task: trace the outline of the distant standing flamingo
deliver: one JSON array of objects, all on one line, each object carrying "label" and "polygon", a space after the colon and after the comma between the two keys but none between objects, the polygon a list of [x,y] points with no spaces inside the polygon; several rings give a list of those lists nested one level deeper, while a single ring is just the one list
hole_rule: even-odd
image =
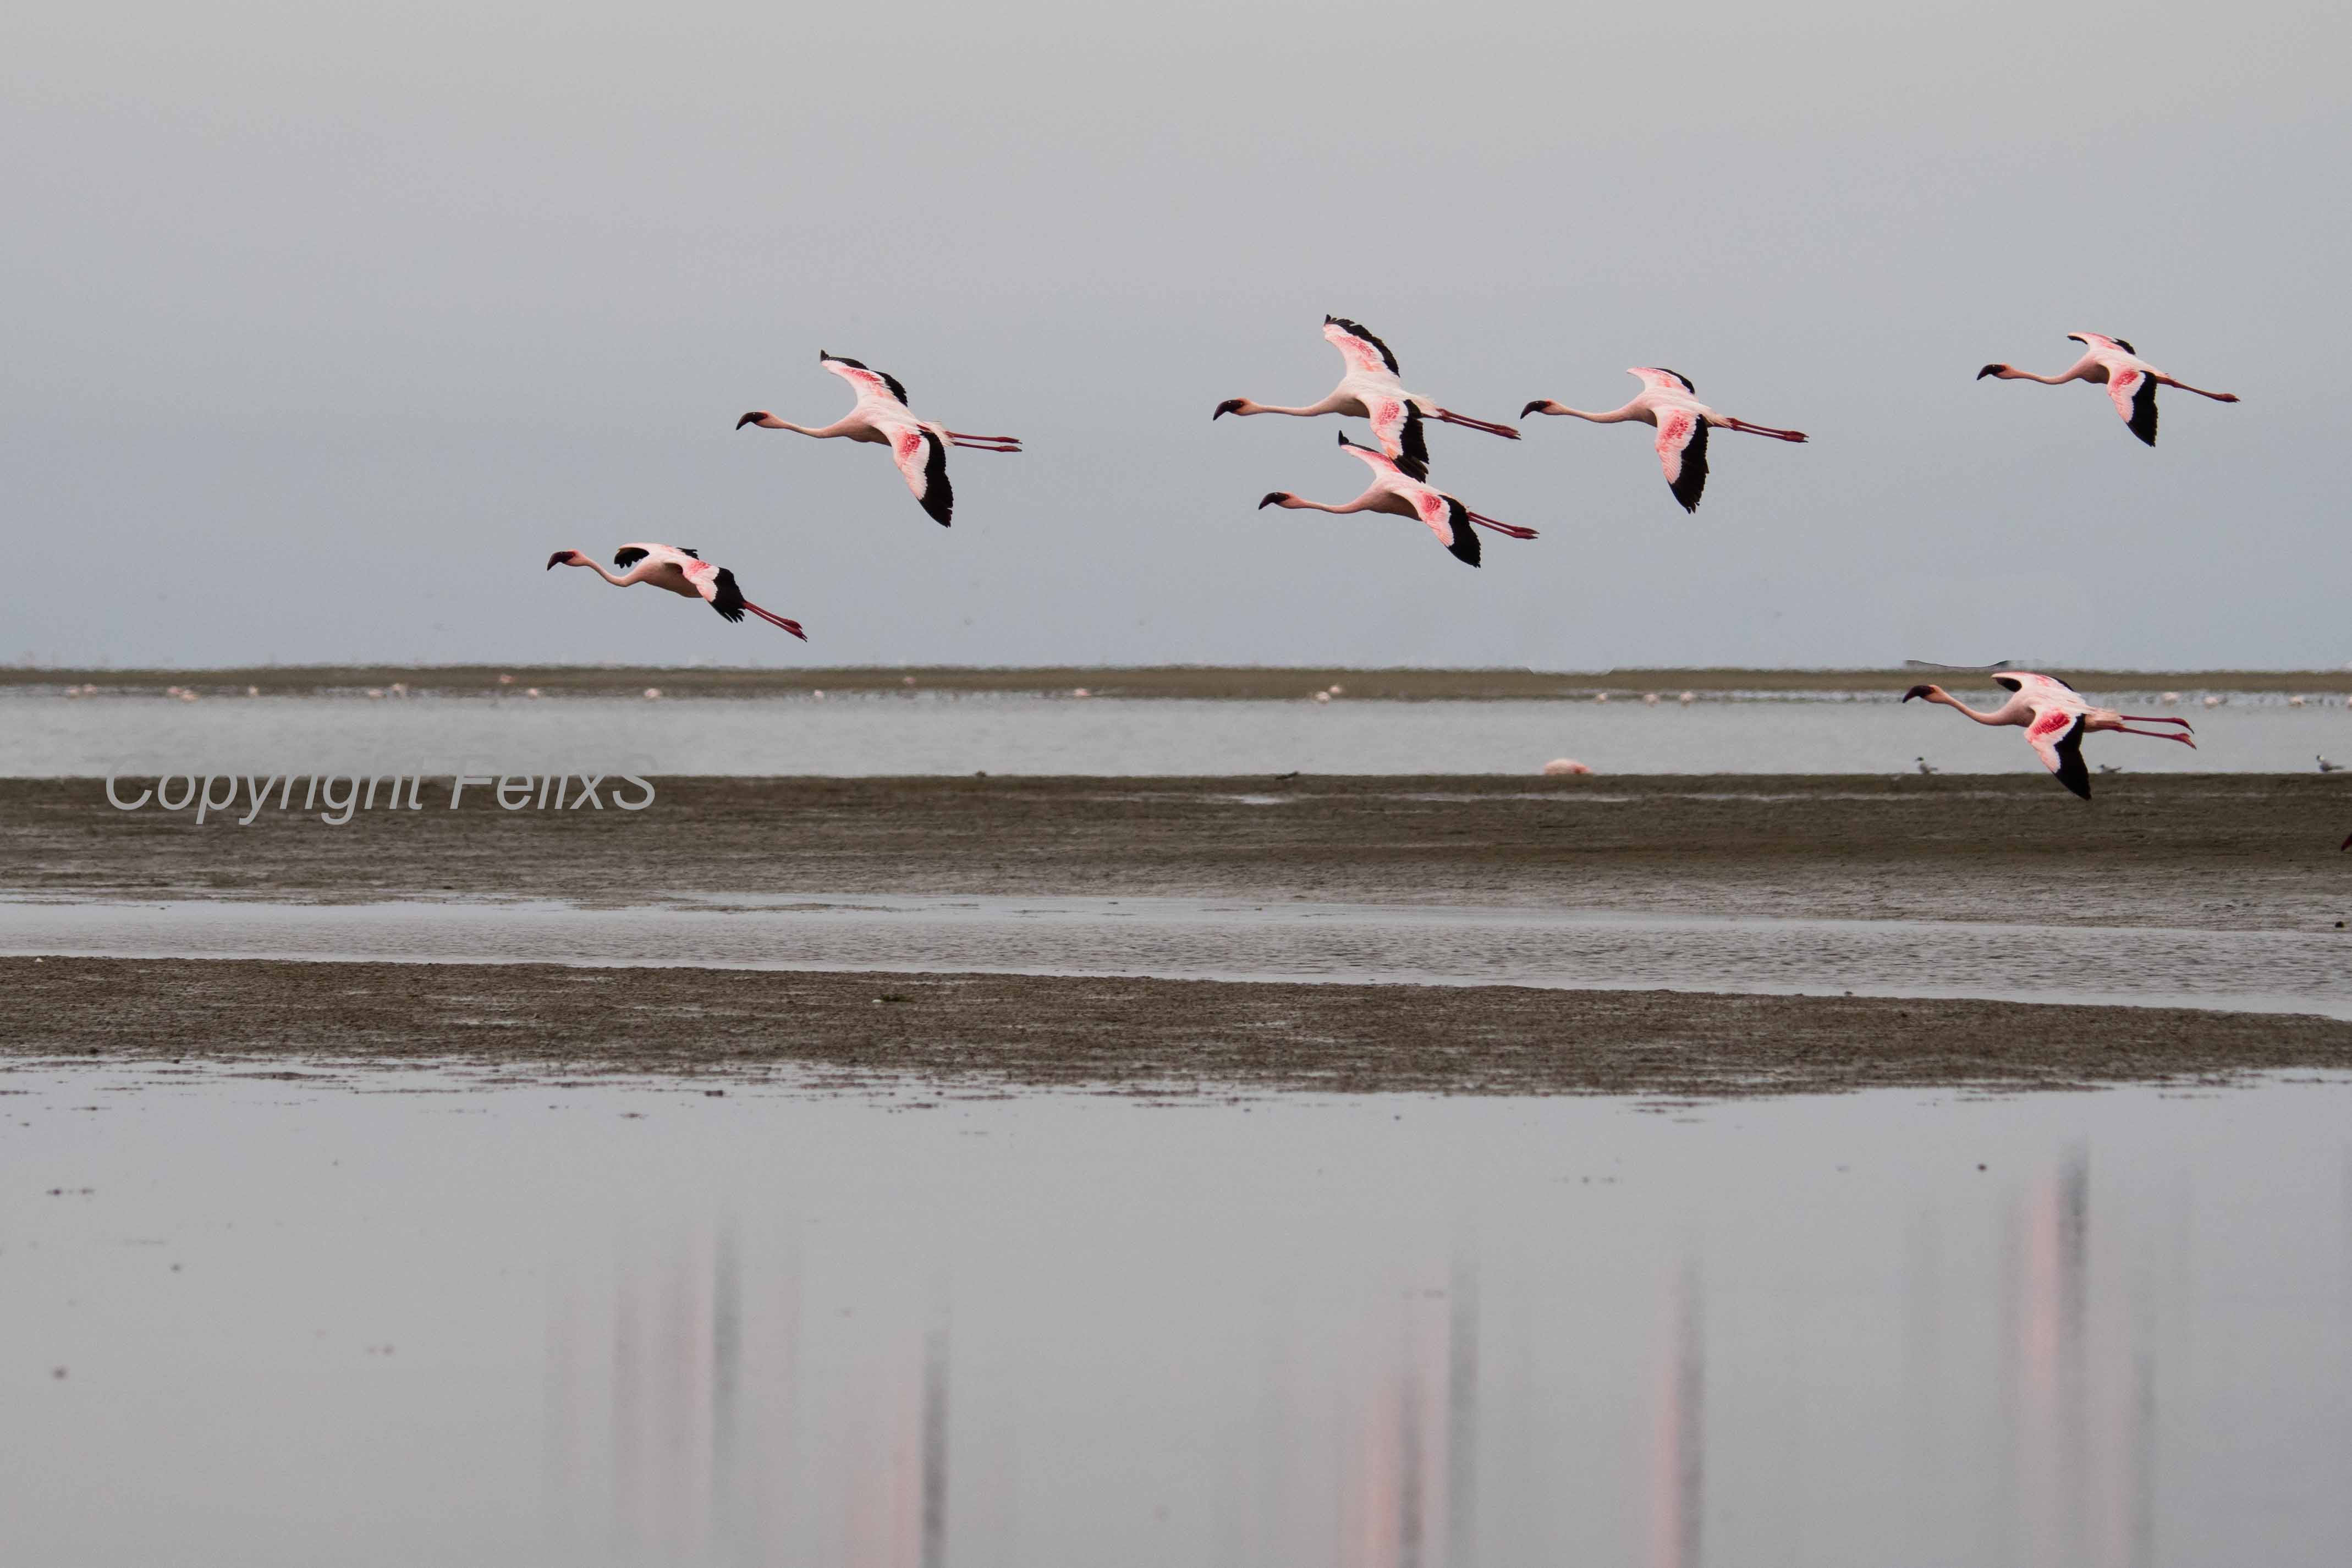
[{"label": "distant standing flamingo", "polygon": [[546,570],[560,565],[589,568],[615,586],[625,587],[643,583],[708,601],[720,616],[731,622],[740,622],[747,612],[806,642],[806,633],[799,622],[777,615],[744,599],[730,570],[702,561],[697,550],[658,543],[636,543],[622,546],[613,562],[624,571],[616,576],[578,549],[557,550],[548,559]]},{"label": "distant standing flamingo", "polygon": [[942,527],[950,526],[954,494],[946,471],[945,446],[950,444],[1002,453],[1021,452],[1019,438],[971,435],[950,431],[942,424],[917,419],[908,407],[906,388],[895,377],[870,370],[861,361],[820,351],[821,365],[852,383],[856,402],[849,413],[829,426],[810,427],[780,420],[765,410],[744,413],[735,428],[752,423],[766,429],[788,430],[820,439],[835,438],[889,445],[896,464],[923,510]]},{"label": "distant standing flamingo", "polygon": [[1474,568],[1481,564],[1481,550],[1474,524],[1515,538],[1532,539],[1538,536],[1536,529],[1501,522],[1474,512],[1455,497],[1438,491],[1403,471],[1402,465],[1382,454],[1349,441],[1342,432],[1338,444],[1373,470],[1370,486],[1354,500],[1339,506],[1309,501],[1283,491],[1271,492],[1259,502],[1259,510],[1269,505],[1292,509],[1310,509],[1340,515],[1370,511],[1416,518],[1426,525],[1453,556]]},{"label": "distant standing flamingo", "polygon": [[2132,434],[2152,447],[2156,443],[2158,431],[2157,387],[2167,384],[2215,401],[2232,403],[2242,401],[2236,394],[2204,391],[2168,376],[2137,356],[2129,341],[2095,333],[2068,333],[2069,339],[2084,344],[2086,351],[2073,366],[2058,375],[2045,376],[1998,362],[1985,365],[1975,379],[2026,380],[2053,385],[2078,380],[2106,386],[2112,402]]},{"label": "distant standing flamingo", "polygon": [[1934,685],[1914,685],[1904,695],[1904,703],[1917,697],[1951,706],[1981,725],[2024,727],[2027,739],[2044,765],[2068,790],[2085,800],[2090,798],[2089,776],[2080,748],[2085,733],[2111,731],[2175,740],[2194,748],[2192,734],[2128,728],[2129,722],[2178,725],[2185,733],[2191,728],[2185,719],[2126,715],[2090,706],[2063,680],[2030,672],[2011,671],[1992,674],[1991,680],[2013,695],[1999,707],[1987,713],[1975,710]]},{"label": "distant standing flamingo", "polygon": [[1330,413],[1368,419],[1382,451],[1410,478],[1427,479],[1428,456],[1423,425],[1423,416],[1517,440],[1520,434],[1511,427],[1460,415],[1403,388],[1396,358],[1385,343],[1354,320],[1327,315],[1322,333],[1343,356],[1344,374],[1335,390],[1318,403],[1296,407],[1263,404],[1245,398],[1230,398],[1218,404],[1212,417],[1268,413],[1309,417]]},{"label": "distant standing flamingo", "polygon": [[1550,400],[1530,401],[1522,411],[1522,417],[1533,413],[1575,417],[1600,423],[1642,422],[1656,427],[1655,446],[1669,489],[1687,513],[1696,509],[1708,476],[1707,438],[1709,427],[1721,427],[1800,444],[1810,439],[1804,433],[1754,424],[1719,413],[1696,400],[1694,385],[1677,371],[1644,366],[1628,371],[1643,382],[1643,391],[1619,409],[1596,413],[1570,408]]}]

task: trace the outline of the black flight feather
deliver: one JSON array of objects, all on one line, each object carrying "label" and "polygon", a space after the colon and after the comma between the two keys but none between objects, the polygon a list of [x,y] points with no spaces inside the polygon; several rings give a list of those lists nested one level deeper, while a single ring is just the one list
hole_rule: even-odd
[{"label": "black flight feather", "polygon": [[1480,542],[1475,529],[1471,523],[1466,507],[1453,497],[1444,497],[1448,508],[1448,521],[1452,538],[1446,548],[1455,558],[1475,568],[1481,564]]},{"label": "black flight feather", "polygon": [[715,611],[723,618],[731,622],[739,622],[743,620],[745,601],[730,570],[722,568],[717,571],[714,596],[710,601]]},{"label": "black flight feather", "polygon": [[1695,513],[1708,477],[1707,444],[1709,426],[1701,419],[1683,452],[1679,475],[1670,486],[1673,495],[1687,512]]},{"label": "black flight feather", "polygon": [[638,547],[627,547],[617,550],[613,559],[615,567],[625,570],[648,555],[649,551]]},{"label": "black flight feather", "polygon": [[1687,377],[1677,371],[1663,367],[1657,367],[1664,373],[1672,376],[1684,386],[1685,392],[1695,396],[1696,392],[1695,386]]},{"label": "black flight feather", "polygon": [[1429,457],[1423,417],[1409,402],[1405,411],[1405,421],[1401,440],[1402,456],[1395,461],[1398,468],[1414,479],[1426,481],[1429,469]]},{"label": "black flight feather", "polygon": [[923,434],[929,449],[925,468],[926,488],[919,503],[925,512],[943,527],[950,526],[954,495],[947,473],[944,446],[935,434],[926,430]]},{"label": "black flight feather", "polygon": [[823,355],[835,362],[856,369],[867,371],[878,376],[888,388],[895,398],[903,405],[908,405],[908,393],[903,384],[888,372],[875,371],[861,361],[842,356]]},{"label": "black flight feather", "polygon": [[698,549],[686,547],[675,547],[683,554],[697,559],[700,559]]},{"label": "black flight feather", "polygon": [[2127,340],[2119,339],[2115,339],[2116,343],[2127,353],[2137,354],[2137,350],[2133,344]]},{"label": "black flight feather", "polygon": [[1994,684],[2013,694],[2021,690],[2021,681],[2012,677],[1997,674],[1992,677]]},{"label": "black flight feather", "polygon": [[2153,377],[2143,374],[2141,384],[2133,395],[2132,407],[2133,411],[2127,425],[2131,432],[2145,444],[2152,446],[2156,444],[2158,432],[2157,383]]},{"label": "black flight feather", "polygon": [[2086,719],[2078,715],[2074,723],[2054,747],[2060,764],[2056,775],[2059,781],[2073,793],[2087,801],[2091,797],[2089,776],[2081,750]]},{"label": "black flight feather", "polygon": [[1327,324],[1338,324],[1346,331],[1368,342],[1378,351],[1391,374],[1402,374],[1395,356],[1384,342],[1360,323],[1348,319],[1327,315]]}]

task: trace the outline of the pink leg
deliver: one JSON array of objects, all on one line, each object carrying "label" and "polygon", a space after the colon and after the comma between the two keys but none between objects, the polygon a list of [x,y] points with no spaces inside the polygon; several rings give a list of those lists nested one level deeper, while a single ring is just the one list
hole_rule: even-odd
[{"label": "pink leg", "polygon": [[2194,748],[2196,744],[2192,736],[2158,730],[2134,729],[2127,727],[2119,725],[2115,732],[2177,741]]},{"label": "pink leg", "polygon": [[2242,401],[2237,394],[2210,392],[2188,384],[2168,377],[2158,376],[2156,380],[2161,384],[2189,392],[2212,400],[2226,402],[2237,402]]},{"label": "pink leg", "polygon": [[744,608],[763,620],[784,630],[803,641],[807,641],[806,633],[800,623],[774,613],[746,600]]},{"label": "pink leg", "polygon": [[1520,439],[1519,433],[1512,427],[1461,415],[1448,410],[1439,409],[1434,416],[1444,422],[1461,425],[1515,440]]},{"label": "pink leg", "polygon": [[1515,538],[1534,539],[1539,536],[1535,528],[1502,522],[1475,512],[1467,512],[1467,517],[1473,523]]},{"label": "pink leg", "polygon": [[2184,718],[2168,716],[2145,716],[2117,715],[2119,718],[2131,722],[2172,724],[2193,731],[2193,727]]},{"label": "pink leg", "polygon": [[1737,431],[1762,435],[1794,443],[1805,443],[1810,439],[1805,433],[1755,424],[1741,420],[1726,417],[1724,421],[1725,425]]}]

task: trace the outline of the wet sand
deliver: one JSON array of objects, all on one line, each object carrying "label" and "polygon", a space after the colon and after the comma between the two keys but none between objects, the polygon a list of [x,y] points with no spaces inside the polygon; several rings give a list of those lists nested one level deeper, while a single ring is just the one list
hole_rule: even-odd
[{"label": "wet sand", "polygon": [[[1981,677],[1935,675],[1899,668],[1841,670],[1629,669],[1595,672],[1277,667],[812,667],[361,666],[268,666],[208,670],[92,670],[0,668],[0,688],[93,685],[100,693],[160,693],[173,685],[219,696],[358,694],[403,685],[414,695],[480,695],[535,687],[551,695],[636,696],[647,685],[683,697],[792,695],[819,690],[833,693],[928,692],[1067,695],[1080,688],[1105,697],[1256,700],[1302,698],[1338,683],[1349,698],[1397,700],[1509,700],[1660,695],[1780,694],[1902,690],[1922,679],[1984,683]],[[2085,692],[2279,693],[2342,695],[2352,691],[2352,671],[2102,671],[2056,670]]]},{"label": "wet sand", "polygon": [[1277,1091],[1497,1094],[1607,1093],[1683,1098],[1832,1092],[1894,1086],[2023,1091],[2144,1082],[2216,1085],[2258,1071],[2352,1071],[2352,1024],[2302,1017],[1971,1002],[1393,986],[1297,985],[982,975],[934,976],[478,966],[0,958],[11,1005],[0,1018],[0,1061],[54,1065],[60,1058],[231,1061],[268,1070],[462,1065],[534,1081],[613,1073],[792,1081],[827,1090],[919,1082],[943,1089],[1097,1088],[1150,1095]]},{"label": "wet sand", "polygon": [[362,811],[340,828],[299,812],[268,811],[253,823],[110,808],[98,780],[0,780],[0,895],[79,898],[250,898],[329,902],[459,896],[558,899],[606,906],[727,894],[1122,894],[1616,910],[1638,913],[2329,931],[2352,916],[2352,857],[2336,850],[2352,823],[2352,775],[2102,776],[2087,805],[2040,777],[1105,779],[661,779],[646,810],[500,810],[479,788],[451,810],[446,779],[427,784],[424,810]]}]

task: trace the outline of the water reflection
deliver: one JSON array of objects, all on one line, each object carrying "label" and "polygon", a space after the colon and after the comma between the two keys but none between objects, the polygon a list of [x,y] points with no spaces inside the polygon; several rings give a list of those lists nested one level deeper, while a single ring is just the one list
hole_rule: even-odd
[{"label": "water reflection", "polygon": [[[23,1480],[0,1524],[9,1562],[317,1561],[300,1531],[371,1519],[375,1561],[1089,1568],[1100,1562],[1439,1568],[1541,1562],[2146,1565],[2163,1561],[2324,1562],[2352,1526],[2340,1456],[2352,1449],[2352,1175],[2343,1087],[2290,1083],[2203,1100],[2137,1091],[1974,1103],[1884,1093],[1643,1116],[1606,1102],[1275,1101],[1162,1108],[1055,1096],[940,1103],[559,1087],[400,1096],[183,1075],[161,1093],[104,1096],[76,1069],[10,1103],[24,1167],[75,1198],[0,1195],[0,1293],[16,1343],[71,1378],[19,1378],[0,1421],[0,1461]],[[230,1426],[221,1442],[190,1446],[163,1412],[198,1409]],[[281,1517],[280,1550],[231,1551]]]}]

